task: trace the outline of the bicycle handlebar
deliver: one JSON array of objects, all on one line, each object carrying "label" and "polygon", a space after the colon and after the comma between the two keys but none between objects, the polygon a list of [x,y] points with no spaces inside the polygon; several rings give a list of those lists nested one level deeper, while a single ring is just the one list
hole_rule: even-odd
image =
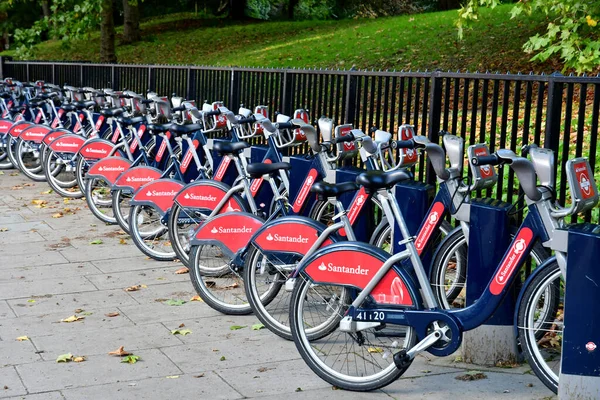
[{"label": "bicycle handlebar", "polygon": [[414,149],[416,145],[416,143],[411,139],[407,139],[409,140],[404,140],[392,141],[390,146],[394,149]]},{"label": "bicycle handlebar", "polygon": [[348,132],[346,135],[337,137],[334,139],[334,143],[339,144],[337,143],[351,142],[355,140],[355,138],[352,132]]},{"label": "bicycle handlebar", "polygon": [[237,120],[237,123],[241,125],[241,124],[245,124],[252,123],[256,122],[256,119],[253,114],[252,116],[245,118],[241,118]]},{"label": "bicycle handlebar", "polygon": [[495,166],[499,165],[504,162],[495,154],[491,154],[493,155],[482,156],[478,156],[474,157],[471,161],[473,165],[478,166],[483,166],[488,165]]}]

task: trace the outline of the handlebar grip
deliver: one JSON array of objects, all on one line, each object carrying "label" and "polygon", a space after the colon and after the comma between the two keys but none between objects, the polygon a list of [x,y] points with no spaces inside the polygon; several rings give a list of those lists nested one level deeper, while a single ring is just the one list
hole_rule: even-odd
[{"label": "handlebar grip", "polygon": [[252,123],[256,122],[256,118],[253,116],[251,116],[247,118],[241,118],[237,120],[237,123],[240,124],[245,124]]},{"label": "handlebar grip", "polygon": [[293,129],[295,128],[293,124],[290,122],[284,122],[280,123],[277,123],[277,128],[280,129]]},{"label": "handlebar grip", "polygon": [[501,164],[501,159],[495,154],[491,154],[493,155],[483,156],[479,156],[473,157],[472,162],[472,164],[476,166],[489,165],[495,166]]},{"label": "handlebar grip", "polygon": [[150,104],[154,102],[154,100],[150,99],[142,99],[140,102],[143,104]]},{"label": "handlebar grip", "polygon": [[346,135],[340,136],[335,138],[334,141],[335,144],[346,142],[350,142],[355,140],[354,135],[350,132],[349,131]]},{"label": "handlebar grip", "polygon": [[174,112],[183,111],[186,109],[185,106],[180,106],[172,108],[173,113]]},{"label": "handlebar grip", "polygon": [[392,141],[391,146],[394,149],[413,149],[415,148],[415,144],[414,140],[410,139],[406,140]]},{"label": "handlebar grip", "polygon": [[221,111],[219,110],[213,110],[215,111],[210,111],[203,113],[207,116],[212,116],[221,115]]}]

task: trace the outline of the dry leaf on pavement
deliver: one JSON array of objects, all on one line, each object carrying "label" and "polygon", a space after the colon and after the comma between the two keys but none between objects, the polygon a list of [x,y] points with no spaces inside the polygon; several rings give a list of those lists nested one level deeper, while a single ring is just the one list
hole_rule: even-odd
[{"label": "dry leaf on pavement", "polygon": [[113,312],[105,314],[107,317],[115,317],[120,315],[120,313],[118,312]]},{"label": "dry leaf on pavement", "polygon": [[184,267],[179,269],[174,273],[177,274],[185,274],[189,273],[189,269],[186,267]]},{"label": "dry leaf on pavement", "polygon": [[109,352],[108,354],[111,355],[122,356],[126,356],[132,354],[124,350],[124,346],[120,346],[117,350]]},{"label": "dry leaf on pavement", "polygon": [[69,317],[61,320],[61,322],[64,322],[69,323],[79,321],[85,319],[85,318],[86,317],[73,315]]}]

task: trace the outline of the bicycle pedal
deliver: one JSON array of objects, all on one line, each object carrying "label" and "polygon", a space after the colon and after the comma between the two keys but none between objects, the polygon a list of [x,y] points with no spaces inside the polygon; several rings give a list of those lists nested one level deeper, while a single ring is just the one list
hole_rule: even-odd
[{"label": "bicycle pedal", "polygon": [[398,369],[405,369],[407,368],[411,365],[412,361],[411,357],[409,355],[406,350],[402,350],[393,355],[394,362]]}]

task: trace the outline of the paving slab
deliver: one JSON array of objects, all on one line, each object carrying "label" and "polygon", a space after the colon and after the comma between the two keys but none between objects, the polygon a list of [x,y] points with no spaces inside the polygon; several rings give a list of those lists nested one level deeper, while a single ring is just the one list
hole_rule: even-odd
[{"label": "paving slab", "polygon": [[[0,320],[8,318],[12,318],[16,317],[16,315],[6,301],[0,301]],[[0,337],[2,337],[1,333]]]},{"label": "paving slab", "polygon": [[8,302],[18,316],[38,315],[62,311],[60,312],[71,313],[76,309],[117,307],[138,304],[127,293],[122,290],[107,290],[105,291],[97,291],[59,295],[51,295],[34,298],[35,303],[30,303],[25,299],[21,299],[9,300]]},{"label": "paving slab", "polygon": [[84,362],[77,363],[73,362],[65,363],[58,363],[54,360],[20,365],[16,367],[26,387],[32,392],[49,391],[103,384],[109,385],[126,380],[135,380],[154,377],[163,377],[181,374],[181,370],[176,366],[163,354],[157,348],[135,352],[141,358],[136,364],[122,363],[120,357],[104,355],[91,356]]},{"label": "paving slab", "polygon": [[181,269],[181,265],[166,265],[160,269],[155,267],[163,265],[151,261],[150,266],[155,268],[144,269],[132,271],[116,272],[108,274],[97,274],[87,276],[87,279],[100,289],[114,289],[127,287],[142,283],[146,285],[161,285],[176,282],[185,282],[189,284],[189,274],[176,274],[175,271]]},{"label": "paving slab", "polygon": [[123,345],[128,351],[137,353],[141,349],[154,349],[168,346],[181,345],[181,341],[161,324],[150,324],[142,326],[114,326],[109,329],[102,329],[102,335],[98,335],[98,331],[87,329],[79,329],[79,322],[70,323],[71,330],[62,334],[59,341],[56,336],[47,336],[37,337],[33,339],[37,347],[45,352],[40,355],[46,360],[54,360],[61,354],[69,353],[88,356],[95,355],[105,355]]},{"label": "paving slab", "polygon": [[67,279],[80,276],[99,274],[100,270],[90,263],[85,262],[83,263],[55,264],[50,266],[46,265],[31,266],[8,268],[0,268],[0,281],[10,280],[39,281],[44,281],[48,279],[55,279],[62,278]]},{"label": "paving slab", "polygon": [[22,383],[14,367],[0,367],[0,398],[8,398],[12,396],[23,395],[27,394],[27,390]]},{"label": "paving slab", "polygon": [[228,385],[215,373],[209,372],[197,377],[186,375],[154,378],[117,383],[109,386],[99,385],[83,388],[63,390],[63,394],[67,400],[78,400],[82,399],[97,400],[109,399],[114,400],[149,399],[185,399],[189,398],[204,399],[237,399],[243,397]]},{"label": "paving slab", "polygon": [[190,281],[184,281],[168,283],[149,285],[146,284],[146,277],[141,277],[135,281],[130,281],[129,285],[144,285],[148,286],[137,291],[129,292],[132,298],[136,299],[141,304],[147,304],[156,302],[158,300],[165,299],[169,299],[189,301],[192,298],[197,295]]},{"label": "paving slab", "polygon": [[96,291],[98,290],[93,284],[84,277],[78,276],[66,277],[61,278],[45,279],[43,285],[40,285],[39,280],[24,280],[4,281],[0,282],[0,299],[11,299],[27,297],[32,297],[46,295],[55,295],[69,293]]},{"label": "paving slab", "polygon": [[26,396],[11,397],[5,399],[7,400],[64,400],[63,395],[58,391],[53,391],[51,392],[46,392],[34,394],[24,395]]},{"label": "paving slab", "polygon": [[157,263],[156,261],[143,257],[140,253],[133,256],[127,256],[114,260],[115,259],[107,260],[93,260],[93,265],[103,272],[108,274],[118,272],[128,272],[156,268],[158,265],[166,267],[175,267],[180,268],[182,265],[176,262],[165,262]]},{"label": "paving slab", "polygon": [[0,366],[5,366],[29,363],[41,360],[40,354],[35,354],[37,350],[31,340],[17,341],[15,337],[5,337],[3,341],[0,344]]},{"label": "paving slab", "polygon": [[199,302],[189,302],[181,306],[169,306],[162,302],[155,302],[140,305],[136,303],[137,305],[119,306],[119,310],[134,323],[142,325],[157,322],[169,322],[209,316],[213,317],[218,316],[222,316],[222,314]]}]

